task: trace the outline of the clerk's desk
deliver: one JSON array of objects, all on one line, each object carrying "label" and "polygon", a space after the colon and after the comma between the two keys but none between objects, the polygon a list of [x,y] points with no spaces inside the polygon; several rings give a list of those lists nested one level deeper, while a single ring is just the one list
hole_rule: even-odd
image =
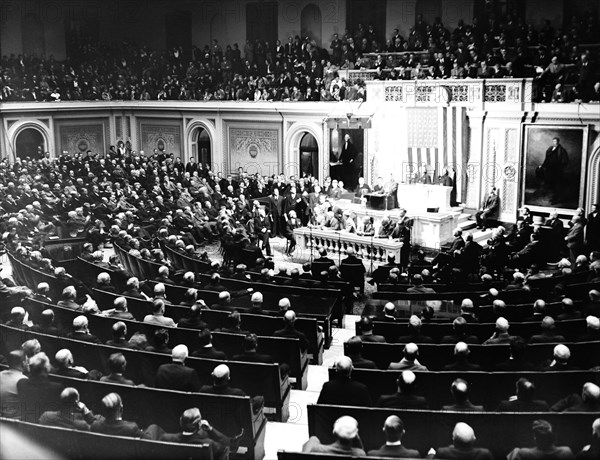
[{"label": "clerk's desk", "polygon": [[450,202],[450,198],[452,187],[440,185],[418,184],[398,184],[397,197],[399,206],[405,209],[410,213],[420,213],[425,212],[429,209],[433,208],[437,208],[437,212],[447,212],[451,210]]}]

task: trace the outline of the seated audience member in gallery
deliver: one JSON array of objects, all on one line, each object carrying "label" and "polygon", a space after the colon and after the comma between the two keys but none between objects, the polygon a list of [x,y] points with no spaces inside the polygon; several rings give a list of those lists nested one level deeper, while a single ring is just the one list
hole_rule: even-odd
[{"label": "seated audience member in gallery", "polygon": [[96,420],[96,416],[90,411],[84,403],[80,401],[80,396],[78,390],[71,387],[67,387],[61,392],[59,409],[55,411],[47,411],[42,414],[39,420],[40,424],[54,427],[67,428],[83,431],[89,431],[92,423]]},{"label": "seated audience member in gallery", "polygon": [[370,395],[366,386],[362,383],[351,380],[351,375],[353,368],[352,360],[346,356],[342,356],[335,362],[336,377],[328,382],[324,383],[317,402],[318,404],[351,405],[369,407],[372,405]]},{"label": "seated audience member in gallery", "polygon": [[177,326],[173,319],[169,317],[164,316],[165,310],[165,303],[163,299],[157,298],[152,301],[152,313],[145,316],[143,322],[146,323],[166,327],[177,327]]},{"label": "seated audience member in gallery", "polygon": [[[212,385],[203,385],[199,392],[219,395],[240,396],[246,396],[245,392],[242,389],[231,386],[230,382],[231,380],[231,375],[229,367],[224,364],[216,366],[211,374],[212,380],[213,381]],[[253,410],[256,414],[264,405],[264,397],[259,395],[258,395],[251,398],[251,402]]]},{"label": "seated audience member in gallery", "polygon": [[[579,460],[595,460],[600,458],[600,418],[596,418],[592,424],[592,435],[590,444],[584,446],[582,450],[577,454],[576,459]],[[600,90],[600,84],[598,84],[599,88]]]},{"label": "seated audience member in gallery", "polygon": [[[209,326],[202,319],[202,312],[204,301],[198,301],[194,299],[194,303],[189,307],[189,311],[187,316],[179,320],[177,326],[182,328],[191,329],[201,330]],[[194,289],[189,289],[188,291],[192,290],[198,292]]]},{"label": "seated audience member in gallery", "polygon": [[74,365],[74,359],[70,350],[66,349],[60,349],[55,355],[55,360],[56,366],[53,371],[54,374],[66,377],[82,379],[86,379],[90,378],[89,372],[83,367]]},{"label": "seated audience member in gallery", "polygon": [[258,344],[258,339],[257,335],[253,333],[248,333],[244,338],[244,351],[240,354],[234,355],[232,359],[235,361],[251,362],[258,363],[273,363],[274,361],[270,355],[257,352]]},{"label": "seated audience member in gallery", "polygon": [[596,412],[600,413],[600,387],[592,382],[587,382],[583,384],[581,395],[577,394],[571,394],[554,404],[550,409],[554,412]]},{"label": "seated audience member in gallery", "polygon": [[351,359],[354,368],[367,369],[377,369],[376,365],[373,361],[366,359],[362,356],[362,340],[360,336],[354,336],[349,339],[346,343],[346,352],[347,356]]},{"label": "seated audience member in gallery", "polygon": [[590,315],[586,317],[586,329],[584,333],[577,338],[577,342],[583,342],[596,341],[600,340],[600,318]]},{"label": "seated audience member in gallery", "polygon": [[494,460],[494,457],[488,449],[480,447],[475,447],[476,437],[473,428],[464,422],[460,422],[456,424],[452,433],[452,445],[446,447],[442,447],[435,450],[430,450],[430,454],[434,455],[427,458],[466,460]]},{"label": "seated audience member in gallery", "polygon": [[529,343],[558,343],[565,342],[565,337],[557,333],[554,320],[551,316],[547,316],[542,319],[541,324],[541,333],[534,335],[530,338]]},{"label": "seated audience member in gallery", "polygon": [[546,420],[539,419],[534,421],[532,425],[533,436],[535,447],[515,447],[507,456],[507,460],[545,459],[570,460],[575,458],[570,448],[566,446],[555,446],[555,436],[552,425]]},{"label": "seated audience member in gallery", "polygon": [[27,367],[26,354],[21,350],[13,350],[7,355],[8,368],[0,372],[0,416],[8,418],[20,419],[21,413],[17,385],[20,380],[29,378],[25,374]]},{"label": "seated audience member in gallery", "polygon": [[391,362],[389,365],[388,370],[407,370],[428,371],[427,367],[421,364],[418,360],[419,353],[418,346],[414,343],[410,343],[406,344],[403,350],[403,358],[398,362]]},{"label": "seated audience member in gallery", "polygon": [[422,324],[422,320],[416,315],[412,315],[409,320],[408,326],[409,328],[409,335],[398,337],[398,343],[434,343],[432,338],[421,333]]},{"label": "seated audience member in gallery", "polygon": [[467,329],[467,322],[461,315],[453,320],[453,328],[454,334],[443,336],[440,342],[442,344],[455,344],[459,342],[463,342],[467,344],[478,344],[479,342],[477,336],[468,334]]},{"label": "seated audience member in gallery", "polygon": [[509,328],[509,324],[507,320],[503,317],[499,317],[496,321],[496,326],[494,334],[482,344],[486,345],[490,345],[505,344],[510,343],[512,337],[508,333]]},{"label": "seated audience member in gallery", "polygon": [[454,362],[448,364],[443,367],[443,371],[480,371],[481,367],[477,364],[473,363],[469,361],[469,357],[470,351],[468,345],[464,342],[458,342],[454,348]]},{"label": "seated audience member in gallery", "polygon": [[134,316],[128,311],[127,300],[125,297],[121,296],[114,299],[113,304],[114,309],[106,310],[101,313],[111,318],[122,320],[135,320]]},{"label": "seated audience member in gallery", "polygon": [[199,391],[201,386],[199,378],[195,370],[192,368],[185,366],[185,361],[188,357],[188,349],[186,345],[180,344],[175,347],[172,352],[172,362],[160,365],[157,371],[156,378],[156,387],[166,389],[181,391],[195,392]]},{"label": "seated audience member in gallery", "polygon": [[525,360],[525,354],[527,347],[525,340],[520,337],[513,337],[511,340],[509,345],[510,353],[509,359],[495,366],[495,370],[500,371],[516,372],[532,370],[535,368],[534,364]]},{"label": "seated audience member in gallery", "polygon": [[453,381],[450,391],[454,401],[454,404],[442,406],[442,410],[453,411],[472,412],[474,411],[481,412],[485,410],[482,405],[476,405],[472,404],[469,398],[470,390],[468,383],[464,380],[459,378]]},{"label": "seated audience member in gallery", "polygon": [[[300,348],[303,353],[308,349],[308,341],[305,334],[297,330],[295,326],[296,318],[296,313],[292,310],[287,310],[283,316],[284,324],[284,328],[276,331],[271,334],[275,337],[281,337],[298,338],[300,342]],[[280,309],[281,307],[281,300],[280,302]]]},{"label": "seated audience member in gallery", "polygon": [[549,410],[549,405],[544,401],[534,399],[535,393],[535,385],[526,378],[519,378],[516,383],[516,395],[511,397],[506,401],[502,401],[499,405],[497,409],[498,412],[545,412]]},{"label": "seated audience member in gallery", "polygon": [[553,351],[553,355],[552,359],[546,360],[540,367],[540,371],[553,371],[574,370],[578,370],[578,367],[571,362],[570,363],[571,354],[570,350],[565,344],[559,344],[554,347]]},{"label": "seated audience member in gallery", "polygon": [[373,321],[370,317],[366,316],[360,318],[359,324],[361,333],[360,337],[363,342],[377,342],[382,343],[387,342],[383,336],[373,334],[373,327],[374,329]]},{"label": "seated audience member in gallery", "polygon": [[123,405],[122,400],[119,394],[113,392],[103,397],[101,402],[104,415],[99,417],[91,425],[90,431],[110,435],[138,438],[142,436],[143,432],[135,422],[126,421],[122,419],[123,411]]},{"label": "seated audience member in gallery", "polygon": [[164,328],[158,328],[153,331],[153,345],[149,345],[145,350],[150,352],[166,354],[171,354],[173,350],[169,346],[170,335],[168,329]]},{"label": "seated audience member in gallery", "polygon": [[357,420],[349,416],[342,416],[334,422],[333,433],[336,440],[331,444],[322,444],[316,436],[311,436],[307,442],[302,446],[302,452],[311,453],[318,453],[339,455],[352,456],[365,456],[366,454],[363,449],[355,446],[360,439],[358,432],[358,424]]},{"label": "seated audience member in gallery", "polygon": [[102,377],[100,379],[101,382],[115,383],[126,385],[134,386],[135,384],[133,381],[123,377],[127,366],[127,362],[125,356],[121,353],[114,353],[109,356],[108,363],[109,374]]},{"label": "seated audience member in gallery", "polygon": [[227,358],[226,354],[223,352],[214,348],[212,344],[212,336],[211,332],[208,328],[204,328],[199,332],[198,337],[198,347],[193,351],[192,356],[195,357],[213,359],[225,361]]},{"label": "seated audience member in gallery", "polygon": [[409,449],[402,445],[402,439],[405,433],[404,424],[402,420],[397,415],[393,415],[386,418],[383,428],[383,431],[386,443],[378,449],[368,451],[367,455],[370,456],[384,457],[401,458],[421,458],[419,451],[413,449]]},{"label": "seated audience member in gallery", "polygon": [[101,342],[96,336],[90,333],[89,329],[89,325],[87,317],[81,315],[74,318],[72,324],[73,328],[73,332],[67,333],[67,338],[84,342],[100,344]]},{"label": "seated audience member in gallery", "polygon": [[210,445],[215,459],[222,460],[228,458],[229,450],[233,440],[216,429],[206,420],[202,419],[201,413],[198,408],[192,408],[184,411],[180,419],[181,433],[165,433],[161,428],[156,425],[152,425],[146,430],[147,436],[161,441],[168,442],[186,444],[206,444]]},{"label": "seated audience member in gallery", "polygon": [[411,371],[403,371],[397,380],[398,388],[397,392],[393,394],[380,396],[377,402],[377,407],[381,407],[401,409],[429,409],[429,405],[425,397],[419,396],[415,394],[416,380],[416,375]]}]

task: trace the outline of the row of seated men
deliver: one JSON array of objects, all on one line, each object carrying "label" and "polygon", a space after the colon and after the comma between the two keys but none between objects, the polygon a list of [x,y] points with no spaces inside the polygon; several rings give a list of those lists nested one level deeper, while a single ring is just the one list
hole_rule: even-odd
[{"label": "row of seated men", "polygon": [[[332,454],[349,457],[373,456],[391,458],[423,458],[418,450],[410,448],[411,426],[406,427],[401,418],[397,414],[387,417],[382,428],[386,443],[376,449],[365,450],[359,435],[359,422],[353,417],[346,415],[336,419],[333,427],[334,443],[324,444],[316,436],[312,436],[303,446],[303,452]],[[546,459],[567,460],[586,460],[597,459],[600,455],[600,418],[594,420],[591,429],[590,443],[583,447],[580,452],[574,453],[570,447],[556,444],[556,438],[561,434],[554,432],[552,424],[541,418],[533,421],[531,429],[532,446],[523,447],[515,446],[507,456],[507,460],[523,460],[527,459],[538,460]],[[486,448],[478,445],[475,431],[469,424],[458,421],[451,432],[451,444],[444,446],[432,446],[428,451],[425,458],[472,460],[494,460],[492,453]]]},{"label": "row of seated men", "polygon": [[[356,359],[356,355],[340,357],[335,364],[335,378],[324,384],[318,399],[317,404],[345,405],[367,407],[383,407],[401,409],[435,409],[470,412],[485,411],[484,405],[470,400],[469,372],[479,369],[461,369],[464,373],[462,378],[455,379],[452,383],[448,398],[448,404],[437,407],[424,396],[419,389],[419,376],[413,371],[426,371],[426,368],[413,359],[412,366],[391,366],[390,369],[403,369],[397,380],[397,392],[390,394],[382,394],[374,401],[367,386],[363,383],[352,379],[352,372],[355,365],[357,369],[366,368],[366,363]],[[495,407],[487,407],[488,410],[499,412],[544,412],[548,411],[559,412],[600,412],[600,387],[592,382],[586,382],[583,386],[580,394],[569,394],[557,401],[546,401],[536,398],[535,384],[526,378],[520,377],[515,373],[516,387],[515,394]],[[409,363],[410,357],[402,359],[405,363]],[[458,370],[449,366],[447,370]]]},{"label": "row of seated men", "polygon": [[[56,362],[59,367],[52,369],[48,356],[42,351],[34,350],[35,354],[28,356],[32,345],[25,343],[24,348],[28,351],[14,350],[8,354],[8,368],[0,373],[0,394],[2,398],[1,413],[2,417],[21,418],[21,407],[36,407],[37,415],[36,421],[43,425],[89,431],[111,435],[133,437],[179,443],[194,444],[210,444],[216,459],[227,458],[230,450],[236,452],[240,436],[228,437],[211,425],[209,421],[202,419],[200,409],[193,407],[184,411],[180,419],[181,431],[177,433],[166,433],[158,424],[142,428],[134,422],[123,420],[123,402],[118,393],[109,393],[101,400],[102,414],[93,414],[80,398],[79,391],[73,387],[66,387],[60,383],[48,379],[50,373],[78,378],[84,370],[73,365],[69,350],[60,350],[56,356]],[[244,395],[243,391],[229,386],[229,368],[225,365],[218,365],[213,372],[213,384],[201,387],[202,392],[218,394]],[[190,370],[184,367],[185,352],[180,345],[173,355],[173,364],[165,364],[158,370],[163,380],[175,381],[185,379],[185,372]],[[101,381],[133,384],[122,376],[127,363],[121,353],[115,353],[110,358],[111,374],[102,377]]]}]

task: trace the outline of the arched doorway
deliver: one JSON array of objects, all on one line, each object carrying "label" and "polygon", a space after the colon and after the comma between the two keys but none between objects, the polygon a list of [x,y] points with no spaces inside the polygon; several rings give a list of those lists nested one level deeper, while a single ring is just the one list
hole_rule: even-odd
[{"label": "arched doorway", "polygon": [[301,11],[301,34],[302,38],[308,37],[312,40],[314,40],[317,46],[321,47],[322,33],[322,17],[320,8],[314,4],[309,4]]},{"label": "arched doorway", "polygon": [[17,136],[15,142],[15,151],[16,157],[23,159],[27,157],[34,159],[39,159],[43,157],[46,147],[43,134],[37,129],[33,128],[24,128]]},{"label": "arched doorway", "polygon": [[212,165],[212,156],[211,141],[210,136],[207,130],[202,127],[197,127],[194,131],[192,135],[192,155],[199,163]]},{"label": "arched doorway", "polygon": [[309,174],[319,179],[318,168],[318,161],[319,151],[317,141],[311,133],[307,132],[301,137],[299,152],[300,158],[299,162],[300,166],[300,175]]}]

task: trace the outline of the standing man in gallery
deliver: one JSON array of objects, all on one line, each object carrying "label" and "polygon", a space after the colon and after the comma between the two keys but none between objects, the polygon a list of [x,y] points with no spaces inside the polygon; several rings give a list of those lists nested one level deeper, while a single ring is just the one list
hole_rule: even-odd
[{"label": "standing man in gallery", "polygon": [[356,148],[352,142],[349,134],[344,135],[344,141],[340,156],[340,160],[342,164],[342,177],[344,182],[349,190],[353,190],[356,185],[356,166],[355,162],[357,154]]},{"label": "standing man in gallery", "polygon": [[566,149],[560,144],[560,140],[557,136],[552,139],[553,144],[546,150],[544,163],[542,165],[545,183],[552,194],[550,200],[551,204],[555,204],[559,198],[558,193],[563,178],[564,172],[569,163],[569,159]]}]

